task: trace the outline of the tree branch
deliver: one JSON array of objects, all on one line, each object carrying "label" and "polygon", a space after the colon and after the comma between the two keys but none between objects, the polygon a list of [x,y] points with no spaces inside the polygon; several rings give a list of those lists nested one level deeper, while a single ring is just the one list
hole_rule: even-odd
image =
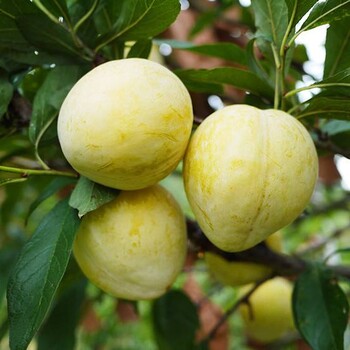
[{"label": "tree branch", "polygon": [[[221,256],[228,261],[235,261],[255,263],[271,267],[273,275],[289,277],[298,275],[305,271],[308,265],[308,261],[296,255],[289,255],[273,251],[263,242],[247,250],[239,252],[231,253],[223,251],[210,242],[201,230],[196,222],[192,221],[187,222],[189,236],[193,249],[198,252],[211,252]],[[350,278],[350,267],[340,265],[334,266],[328,265],[328,268],[333,271],[336,275],[348,278]]]}]

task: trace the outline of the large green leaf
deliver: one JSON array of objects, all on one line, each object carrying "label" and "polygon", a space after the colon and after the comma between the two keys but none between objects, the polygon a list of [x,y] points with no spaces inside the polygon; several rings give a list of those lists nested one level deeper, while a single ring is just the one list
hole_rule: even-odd
[{"label": "large green leaf", "polygon": [[19,258],[10,276],[7,293],[10,327],[10,346],[12,350],[22,350],[26,349],[29,343],[39,328],[47,313],[58,286],[66,269],[71,253],[72,246],[76,231],[79,224],[79,220],[76,211],[69,206],[67,199],[58,203],[54,208],[42,221],[33,235],[25,245],[22,250]]},{"label": "large green leaf", "polygon": [[194,349],[195,333],[199,326],[199,320],[196,308],[190,299],[181,291],[172,290],[154,302],[152,309],[153,322],[154,330],[159,349],[166,350],[190,350]]},{"label": "large green leaf", "polygon": [[297,118],[313,117],[317,117],[327,119],[337,119],[350,120],[350,102],[349,98],[333,97],[328,97],[316,96],[310,99],[306,108],[301,112],[297,116]]},{"label": "large green leaf", "polygon": [[94,14],[101,0],[86,0],[83,2],[76,0],[72,1],[68,1],[68,11],[73,24],[76,30],[82,26],[85,22],[89,21]]},{"label": "large green leaf", "polygon": [[80,217],[84,216],[87,213],[96,209],[104,204],[108,203],[112,200],[118,195],[120,191],[98,184],[86,178],[81,176],[71,196],[69,203],[70,206],[78,210],[79,216]]},{"label": "large green leaf", "polygon": [[49,18],[54,22],[58,23],[58,22],[66,24],[69,28],[70,24],[70,18],[66,2],[65,0],[55,0],[47,1],[37,0],[33,0],[33,1],[40,10]]},{"label": "large green leaf", "polygon": [[350,123],[349,121],[341,120],[332,120],[322,126],[322,131],[326,133],[330,136],[333,136],[341,133],[350,132]]},{"label": "large green leaf", "polygon": [[285,0],[288,7],[288,12],[292,27],[294,27],[302,18],[314,5],[317,1],[318,0]]},{"label": "large green leaf", "polygon": [[8,17],[13,18],[17,17],[19,15],[26,13],[30,13],[39,12],[37,8],[31,1],[23,0],[0,0],[0,13]]},{"label": "large green leaf", "polygon": [[37,8],[32,2],[23,0],[0,0],[0,48],[6,47],[17,50],[30,48],[31,45],[28,43],[19,30],[16,24],[16,18],[20,16],[30,14],[30,13],[35,14],[39,12]]},{"label": "large green leaf", "polygon": [[297,279],[293,293],[293,309],[296,326],[305,340],[309,343],[313,350],[344,350],[344,333],[348,320],[349,307],[347,299],[332,273],[323,266],[315,264],[311,266],[303,273]]},{"label": "large green leaf", "polygon": [[77,326],[80,318],[85,294],[86,280],[79,280],[73,284],[70,288],[64,291],[60,296],[48,318],[41,329],[38,338],[38,346],[37,350],[72,350],[76,349]]},{"label": "large green leaf", "polygon": [[18,249],[15,247],[8,246],[3,248],[0,251],[0,306],[1,306],[6,290],[6,288],[9,276],[11,269],[15,262],[18,256]]},{"label": "large green leaf", "polygon": [[13,87],[11,83],[8,80],[5,74],[1,74],[1,71],[0,73],[0,120],[7,110],[7,108],[11,100],[13,92]]},{"label": "large green leaf", "polygon": [[69,57],[76,60],[79,64],[83,59],[89,60],[89,57],[86,57],[83,48],[79,47],[77,42],[71,34],[71,32],[62,25],[58,23],[55,23],[42,13],[30,14],[22,15],[16,18],[16,23],[22,34],[36,49],[40,53],[42,51],[48,53],[58,54]]},{"label": "large green leaf", "polygon": [[216,68],[208,70],[204,69],[194,70],[196,69],[182,70],[177,70],[176,73],[185,83],[191,82],[195,83],[218,84],[226,84],[235,86],[237,88],[249,91],[272,100],[273,98],[273,90],[269,84],[261,79],[255,74],[245,70],[229,67],[223,67],[221,68]]},{"label": "large green leaf", "polygon": [[350,17],[350,0],[326,0],[324,1],[320,1],[316,3],[308,17],[303,24],[299,31],[299,32],[311,29],[318,26],[329,23],[335,20],[339,20],[345,17]]},{"label": "large green leaf", "polygon": [[35,200],[30,206],[28,212],[27,216],[27,220],[36,208],[43,202],[61,189],[65,187],[70,185],[76,181],[76,179],[68,177],[57,177],[49,183]]},{"label": "large green leaf", "polygon": [[275,83],[274,82],[268,74],[267,71],[263,65],[262,61],[257,58],[256,55],[256,48],[255,46],[256,38],[252,38],[248,43],[246,47],[246,52],[248,64],[249,68],[258,76],[263,79],[270,84],[270,85]]},{"label": "large green leaf", "polygon": [[257,0],[252,0],[252,4],[255,16],[255,22],[257,29],[256,35],[259,48],[270,57],[273,57],[272,50],[274,50],[279,53],[288,25],[288,8],[285,1]]},{"label": "large green leaf", "polygon": [[340,96],[346,96],[350,97],[350,68],[341,71],[332,76],[326,78],[314,84],[316,86],[321,87],[323,91],[322,93],[323,95]]},{"label": "large green leaf", "polygon": [[140,58],[148,58],[152,48],[152,41],[149,39],[140,39],[142,40],[138,40],[131,48],[127,55],[127,58],[131,58],[135,57]]},{"label": "large green leaf", "polygon": [[44,82],[38,90],[33,103],[33,109],[29,132],[30,140],[35,144],[43,131],[57,114],[62,103],[69,91],[76,82],[86,71],[84,66],[73,66],[57,66],[48,73]]},{"label": "large green leaf", "polygon": [[117,1],[101,0],[94,14],[93,18],[94,24],[97,30],[100,35],[104,35],[110,33],[114,30],[119,17],[123,8],[125,0]]},{"label": "large green leaf", "polygon": [[[34,65],[58,63],[58,64],[69,63],[77,60],[76,56],[68,55],[63,55],[61,51],[56,49],[57,43],[53,43],[49,49],[51,54],[42,50],[38,51],[38,46],[27,40],[26,35],[23,35],[16,21],[20,18],[35,18],[34,24],[41,23],[40,18],[44,18],[44,20],[49,21],[45,15],[41,13],[38,7],[32,2],[24,0],[1,0],[0,5],[0,54],[2,58],[12,61]],[[35,40],[40,38],[41,35],[46,35],[41,33]],[[50,28],[56,24],[50,23]],[[41,31],[45,31],[41,25]]]},{"label": "large green leaf", "polygon": [[111,22],[112,30],[98,38],[97,45],[97,50],[117,39],[120,40],[133,40],[146,39],[154,36],[164,31],[176,18],[180,10],[180,4],[178,0],[146,0],[142,1],[136,0],[124,0],[122,3],[122,7],[117,20],[115,23]]},{"label": "large green leaf", "polygon": [[68,2],[68,9],[72,24],[73,29],[81,40],[83,42],[90,47],[94,46],[98,33],[94,22],[94,18],[96,14],[97,9],[102,0],[89,0],[79,1],[76,0]]},{"label": "large green leaf", "polygon": [[221,58],[225,60],[229,61],[243,65],[247,65],[246,53],[242,48],[235,44],[231,43],[222,42],[218,43],[198,45],[188,42],[173,40],[154,40],[158,44],[165,43],[171,46],[172,48],[177,49],[185,50],[197,53],[203,55]]},{"label": "large green leaf", "polygon": [[325,133],[332,143],[341,149],[345,150],[350,149],[350,120],[330,120],[321,127],[322,132]]},{"label": "large green leaf", "polygon": [[329,27],[327,31],[327,36],[325,45],[326,51],[326,56],[324,70],[324,78],[329,77],[349,67],[350,65],[350,32],[349,17],[347,17],[342,20],[332,22]]}]

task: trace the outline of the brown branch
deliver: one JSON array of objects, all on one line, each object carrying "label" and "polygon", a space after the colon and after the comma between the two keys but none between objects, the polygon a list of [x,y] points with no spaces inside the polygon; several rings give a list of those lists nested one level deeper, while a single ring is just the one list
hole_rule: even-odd
[{"label": "brown branch", "polygon": [[[228,261],[233,261],[248,262],[260,264],[270,267],[273,271],[273,275],[284,276],[289,277],[298,275],[305,271],[309,264],[308,262],[299,256],[295,255],[289,255],[276,252],[272,250],[263,242],[251,248],[244,251],[232,253],[226,252],[221,250],[211,243],[201,230],[196,222],[192,221],[187,221],[189,236],[193,249],[198,252],[211,252],[219,255]],[[350,278],[350,267],[341,265],[337,266],[328,266],[335,274],[343,277]]]},{"label": "brown branch", "polygon": [[343,149],[335,144],[333,143],[328,134],[324,132],[318,128],[314,128],[314,130],[316,134],[318,139],[315,142],[316,147],[331,152],[329,153],[337,154],[341,155],[349,159],[350,159],[350,151],[348,150]]},{"label": "brown branch", "polygon": [[250,296],[254,293],[257,288],[267,280],[271,278],[271,276],[268,277],[257,282],[255,284],[249,291],[237,300],[233,306],[229,308],[214,326],[209,332],[205,338],[200,342],[202,343],[206,343],[215,337],[216,334],[220,328],[233,313],[238,309],[241,304],[247,304],[249,308],[250,313],[252,313],[252,310],[250,306],[249,300]]}]

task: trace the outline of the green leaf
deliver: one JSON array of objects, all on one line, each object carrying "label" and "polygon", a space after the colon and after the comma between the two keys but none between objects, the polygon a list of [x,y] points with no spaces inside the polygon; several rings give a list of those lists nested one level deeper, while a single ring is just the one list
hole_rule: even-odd
[{"label": "green leaf", "polygon": [[301,20],[303,16],[307,14],[307,13],[314,5],[317,1],[318,0],[286,0],[286,5],[287,3],[288,9],[289,19],[292,20],[292,28],[294,28],[297,23]]},{"label": "green leaf", "polygon": [[81,176],[74,190],[71,195],[69,203],[70,206],[78,210],[79,214],[79,218],[83,216],[87,213],[94,210],[116,198],[120,191],[98,184],[82,176]]},{"label": "green leaf", "polygon": [[349,67],[350,57],[350,33],[349,18],[347,17],[342,20],[333,22],[332,22],[329,27],[327,31],[327,36],[325,45],[326,51],[326,56],[324,70],[324,78],[329,77]]},{"label": "green leaf", "polygon": [[72,246],[79,221],[75,210],[69,207],[67,199],[58,203],[54,208],[42,221],[33,235],[25,245],[15,266],[10,277],[7,294],[10,326],[10,346],[12,350],[22,350],[26,349],[29,343],[39,328],[47,313],[58,286],[66,269],[71,253]]},{"label": "green leaf", "polygon": [[293,293],[293,309],[296,326],[305,340],[309,343],[313,350],[343,350],[344,346],[343,339],[348,319],[349,308],[346,296],[338,284],[331,272],[324,266],[315,264],[311,266],[304,272],[297,279]]},{"label": "green leaf", "polygon": [[258,30],[255,35],[257,38],[257,43],[262,52],[271,58],[273,55],[271,46],[273,46],[278,54],[288,25],[288,9],[285,1],[257,0],[252,0],[252,4],[255,16],[255,23]]},{"label": "green leaf", "polygon": [[44,67],[39,67],[27,72],[27,73],[23,78],[18,88],[21,94],[22,95],[26,98],[32,103],[33,103],[34,98],[38,90],[44,82],[47,76],[47,74],[52,70]]},{"label": "green leaf", "polygon": [[33,212],[39,205],[58,191],[63,188],[75,182],[76,180],[71,178],[65,177],[58,177],[53,180],[50,183],[43,191],[34,202],[30,205],[27,216],[27,221],[30,216]]},{"label": "green leaf", "polygon": [[273,100],[273,88],[261,79],[254,73],[236,68],[226,67],[221,68],[216,68],[208,70],[204,69],[194,70],[195,69],[183,70],[178,70],[175,72],[180,78],[186,82],[217,84],[227,84],[232,85],[239,89],[246,90],[269,99]]},{"label": "green leaf", "polygon": [[94,14],[100,2],[100,0],[87,0],[83,2],[79,1],[74,1],[70,2],[68,10],[73,23],[74,23],[74,30],[77,31],[82,28],[85,24],[85,23],[89,22],[91,18]]},{"label": "green leaf", "polygon": [[249,41],[246,47],[247,57],[248,64],[251,70],[258,76],[263,79],[271,85],[272,83],[271,78],[267,73],[264,68],[261,61],[256,57],[255,52],[255,46],[256,38],[253,38],[253,39]]},{"label": "green leaf", "polygon": [[148,39],[141,39],[143,40],[138,40],[131,48],[127,55],[127,58],[131,58],[135,57],[140,58],[148,58],[151,51],[152,45],[152,41]]},{"label": "green leaf", "polygon": [[154,40],[155,43],[160,44],[165,43],[169,45],[175,49],[179,49],[189,51],[203,55],[221,58],[225,60],[243,65],[247,65],[246,53],[242,48],[237,45],[233,43],[229,43],[223,42],[211,44],[197,45],[190,42],[181,41],[175,40]]},{"label": "green leaf", "polygon": [[115,40],[133,40],[146,39],[154,36],[162,32],[169,27],[171,23],[175,20],[180,10],[180,4],[178,0],[146,0],[142,1],[136,0],[123,0],[122,5],[121,12],[119,12],[118,20],[112,25],[112,30],[98,38],[96,51]]},{"label": "green leaf", "polygon": [[2,117],[6,112],[12,97],[13,91],[13,87],[11,83],[10,83],[5,75],[0,73],[0,121]]},{"label": "green leaf", "polygon": [[343,133],[350,132],[350,123],[349,121],[339,120],[332,120],[322,126],[322,131],[325,133],[327,133],[327,135],[332,136]]},{"label": "green leaf", "polygon": [[350,97],[350,68],[348,68],[336,74],[314,84],[310,85],[310,87],[321,88],[322,92],[319,96],[333,96],[337,97],[344,96]]},{"label": "green leaf", "polygon": [[329,23],[335,20],[339,20],[346,17],[350,17],[350,0],[326,0],[318,3],[314,6],[308,17],[303,24],[299,31],[300,32],[314,28],[321,25]]},{"label": "green leaf", "polygon": [[102,0],[86,0],[82,1],[68,1],[68,8],[73,27],[73,29],[82,42],[89,47],[93,47],[97,38],[99,34],[97,31],[94,18],[95,18],[97,9]]},{"label": "green leaf", "polygon": [[321,128],[322,132],[330,139],[330,141],[340,149],[342,149],[346,150],[350,148],[350,121],[342,120],[331,120],[323,124]]},{"label": "green leaf", "polygon": [[306,117],[317,117],[327,119],[337,119],[350,120],[350,102],[349,98],[333,97],[328,97],[316,96],[309,100],[307,107],[297,116],[298,119]]},{"label": "green leaf", "polygon": [[[65,23],[69,25],[70,27],[70,18],[66,2],[65,0],[41,1],[43,0],[33,0],[33,1],[40,10],[49,18],[54,22],[57,23]],[[60,16],[61,17],[61,21],[59,21]]]},{"label": "green leaf", "polygon": [[11,269],[15,262],[18,256],[18,249],[8,246],[3,248],[0,251],[0,308],[2,303],[5,293],[8,280]]},{"label": "green leaf", "polygon": [[82,49],[77,47],[77,45],[69,31],[62,26],[51,21],[48,17],[41,13],[36,14],[30,14],[22,15],[16,18],[17,25],[20,30],[22,35],[35,47],[38,52],[42,51],[49,53],[58,54],[74,58],[77,63],[81,63],[83,59],[88,60],[89,58],[84,56],[84,53]]},{"label": "green leaf", "polygon": [[85,297],[86,280],[80,280],[74,284],[60,296],[48,318],[41,329],[38,338],[38,346],[37,350],[74,350],[76,345],[76,330],[81,314],[83,304],[85,300],[84,295]]},{"label": "green leaf", "polygon": [[17,50],[26,49],[30,48],[31,46],[23,36],[19,30],[16,24],[16,18],[22,15],[26,15],[35,13],[39,13],[39,11],[35,5],[31,1],[17,0],[13,0],[9,1],[5,0],[1,0],[0,3],[0,48],[4,47],[13,49]]},{"label": "green leaf", "polygon": [[8,324],[8,319],[5,319],[0,325],[0,343],[1,341],[4,337],[7,334],[9,325]]},{"label": "green leaf", "polygon": [[21,32],[17,24],[16,20],[22,16],[24,17],[31,16],[37,18],[44,16],[34,4],[33,2],[22,0],[12,0],[10,1],[0,1],[0,54],[2,58],[8,61],[7,66],[11,63],[16,62],[33,65],[59,63],[68,63],[72,62],[72,57],[63,56],[62,54],[58,55],[52,55],[42,51],[38,54],[37,47],[29,42]]},{"label": "green leaf", "polygon": [[37,91],[37,93],[34,99],[32,116],[29,129],[29,139],[35,144],[38,140],[38,138],[43,136],[42,132],[56,116],[61,105],[64,99],[70,90],[77,81],[85,72],[84,66],[57,66],[48,73],[44,82],[41,87]]},{"label": "green leaf", "polygon": [[194,348],[195,337],[195,333],[199,326],[199,320],[196,307],[189,298],[189,297],[182,292],[177,290],[172,290],[155,301],[152,308],[152,314],[154,330],[159,349],[166,350],[190,350]]}]

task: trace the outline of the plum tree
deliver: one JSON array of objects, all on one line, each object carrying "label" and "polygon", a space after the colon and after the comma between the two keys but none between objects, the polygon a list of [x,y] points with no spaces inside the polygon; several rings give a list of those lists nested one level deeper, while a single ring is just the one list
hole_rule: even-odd
[{"label": "plum tree", "polygon": [[[34,339],[39,350],[54,349],[97,348],[102,342],[106,350],[124,348],[126,339],[134,349],[214,350],[213,340],[223,331],[227,347],[239,348],[247,340],[235,318],[229,323],[228,318],[244,303],[258,304],[254,319],[247,319],[247,333],[258,341],[267,342],[282,336],[285,321],[290,320],[289,296],[291,287],[287,280],[260,283],[275,276],[293,280],[293,316],[297,332],[268,347],[287,343],[288,349],[303,340],[315,350],[347,349],[349,328],[349,286],[342,281],[350,278],[347,232],[350,220],[350,201],[343,164],[350,155],[349,0],[272,1],[202,0],[135,0],[41,1],[13,0],[0,3],[0,348],[25,350]],[[324,67],[304,64],[313,58],[300,35],[322,26]],[[140,323],[131,328],[124,325],[115,308],[116,298],[138,300],[129,304],[137,309]],[[103,318],[99,324],[109,326],[86,336],[80,325],[87,306]],[[196,299],[183,283],[188,275],[192,275],[201,292]],[[281,231],[285,253],[277,253],[271,242],[275,231]],[[327,166],[319,159],[321,167],[340,171],[321,172],[316,188],[317,160],[316,149],[319,157],[330,160]],[[230,287],[248,282],[255,284],[248,291]],[[156,184],[160,182],[176,198],[185,216],[164,189]],[[209,269],[223,284],[216,284],[208,275]],[[209,304],[208,321],[204,321],[203,306]],[[285,307],[277,318],[278,299]],[[203,270],[203,256],[210,267]]]},{"label": "plum tree", "polygon": [[313,192],[318,172],[318,159],[314,144],[309,134],[303,125],[287,113],[277,110],[263,110],[247,105],[232,105],[224,108],[210,115],[198,128],[191,139],[184,161],[184,183],[189,202],[201,228],[209,239],[218,247],[224,251],[233,252],[244,250],[252,247],[291,222],[301,213],[308,203]]},{"label": "plum tree", "polygon": [[187,249],[187,238],[184,217],[175,199],[162,186],[156,185],[140,190],[122,192],[117,198],[94,211],[87,214],[82,220],[74,245],[74,255],[83,272],[93,283],[106,292],[117,297],[134,300],[155,298],[166,292],[182,269]]},{"label": "plum tree", "polygon": [[70,91],[63,103],[58,118],[58,135],[63,152],[68,161],[76,171],[94,181],[103,185],[124,190],[134,190],[153,185],[168,175],[177,165],[183,156],[189,139],[193,121],[191,97],[183,84],[170,70],[159,64],[145,59],[134,58],[107,62],[95,68],[81,78]]}]

